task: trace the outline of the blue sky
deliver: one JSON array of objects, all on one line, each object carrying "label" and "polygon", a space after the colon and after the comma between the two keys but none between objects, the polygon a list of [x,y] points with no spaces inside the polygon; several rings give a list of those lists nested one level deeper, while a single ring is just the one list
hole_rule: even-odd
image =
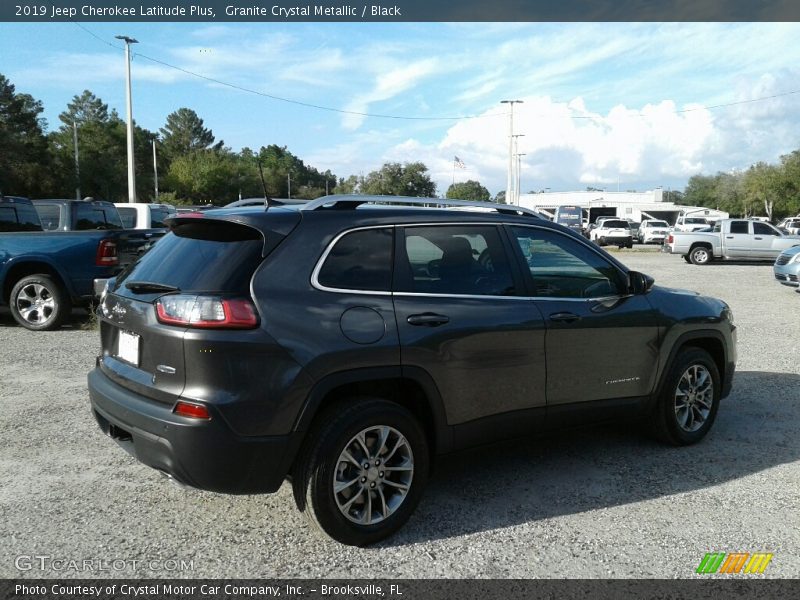
[{"label": "blue sky", "polygon": [[[522,23],[440,24],[338,24],[84,23],[99,39],[72,23],[0,24],[0,70],[22,91],[42,100],[51,129],[59,126],[58,115],[73,96],[88,88],[124,116],[124,58],[113,35],[125,34],[139,39],[133,64],[134,112],[138,124],[156,131],[170,112],[184,106],[194,109],[219,138],[235,150],[274,143],[284,145],[312,166],[344,176],[372,171],[387,161],[421,160],[429,166],[442,194],[453,179],[453,156],[458,155],[468,169],[455,171],[455,180],[478,179],[494,194],[505,187],[508,125],[507,109],[498,103],[503,98],[525,99],[517,109],[515,129],[523,156],[522,189],[566,190],[599,187],[628,189],[681,188],[692,173],[745,168],[757,160],[776,161],[780,155],[800,147],[800,92],[800,52],[800,24],[534,24]],[[274,100],[201,79],[145,58],[149,57],[223,82],[272,95],[346,111],[428,119],[414,120],[368,117],[321,110]],[[741,104],[713,109],[706,107],[737,102]]]}]

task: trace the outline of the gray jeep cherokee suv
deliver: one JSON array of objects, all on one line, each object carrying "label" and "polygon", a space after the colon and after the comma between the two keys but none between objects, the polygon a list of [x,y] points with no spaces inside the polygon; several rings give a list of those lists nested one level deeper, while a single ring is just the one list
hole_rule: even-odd
[{"label": "gray jeep cherokee suv", "polygon": [[276,491],[288,476],[298,505],[326,534],[345,544],[365,545],[389,536],[407,521],[420,499],[433,457],[462,448],[557,427],[622,417],[646,421],[660,439],[675,445],[695,444],[710,430],[722,398],[729,394],[735,366],[735,329],[728,306],[720,300],[654,286],[652,278],[632,271],[579,235],[515,206],[395,197],[331,196],[299,206],[222,209],[171,220],[171,230],[147,255],[111,282],[98,308],[102,353],[88,379],[92,410],[100,428],[145,463],[187,485],[218,492],[244,494]]}]

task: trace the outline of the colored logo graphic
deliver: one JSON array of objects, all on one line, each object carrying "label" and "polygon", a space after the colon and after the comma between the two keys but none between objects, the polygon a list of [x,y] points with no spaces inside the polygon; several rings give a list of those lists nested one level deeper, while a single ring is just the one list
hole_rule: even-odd
[{"label": "colored logo graphic", "polygon": [[707,553],[702,560],[697,568],[696,573],[701,574],[730,574],[735,573],[760,574],[764,572],[773,557],[773,553],[720,553]]}]

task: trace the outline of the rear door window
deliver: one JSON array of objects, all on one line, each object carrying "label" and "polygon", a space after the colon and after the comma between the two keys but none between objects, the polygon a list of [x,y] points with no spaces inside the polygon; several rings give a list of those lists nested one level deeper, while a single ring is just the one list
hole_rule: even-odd
[{"label": "rear door window", "polygon": [[436,226],[406,227],[398,261],[398,276],[394,291],[403,292],[454,295],[482,295],[503,296],[516,294],[515,288],[506,252],[498,229],[494,226],[450,225]]},{"label": "rear door window", "polygon": [[34,208],[31,206],[19,203],[12,206],[0,206],[0,231],[40,231],[41,229],[39,218]]},{"label": "rear door window", "polygon": [[165,220],[170,216],[170,212],[166,208],[160,207],[150,207],[150,213],[151,219],[150,228],[166,228],[167,226]]},{"label": "rear door window", "polygon": [[341,290],[376,291],[387,292],[391,290],[392,266],[393,228],[382,228],[359,230],[347,233],[338,240],[325,258],[316,278],[318,283],[323,287]]},{"label": "rear door window", "polygon": [[730,234],[749,234],[749,225],[748,221],[732,221],[730,225]]},{"label": "rear door window", "polygon": [[118,212],[114,206],[109,207],[101,204],[76,202],[74,205],[74,230],[81,230],[106,229],[122,229],[122,223]]},{"label": "rear door window", "polygon": [[242,225],[216,221],[203,222],[199,219],[193,223],[180,224],[164,237],[128,271],[117,280],[121,283],[128,281],[142,281],[165,284],[176,287],[183,292],[249,294],[250,281],[256,269],[261,264],[265,238],[256,230]]}]

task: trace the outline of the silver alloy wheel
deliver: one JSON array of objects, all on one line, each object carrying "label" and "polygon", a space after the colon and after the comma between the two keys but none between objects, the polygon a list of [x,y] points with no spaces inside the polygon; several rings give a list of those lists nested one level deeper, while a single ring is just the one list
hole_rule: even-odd
[{"label": "silver alloy wheel", "polygon": [[698,248],[693,251],[693,255],[694,259],[697,263],[703,264],[707,263],[709,259],[709,255],[708,251],[704,248]]},{"label": "silver alloy wheel", "polygon": [[675,393],[675,414],[678,425],[685,431],[694,432],[700,429],[705,423],[711,411],[714,397],[714,389],[712,376],[706,367],[700,364],[694,364],[687,368],[678,383]]},{"label": "silver alloy wheel", "polygon": [[361,431],[348,442],[338,458],[333,481],[333,493],[340,511],[349,520],[360,525],[371,525],[381,522],[393,514],[405,500],[410,489],[414,472],[413,452],[408,442],[400,432],[389,426],[379,425],[369,427]]},{"label": "silver alloy wheel", "polygon": [[36,283],[31,283],[21,288],[15,299],[16,308],[20,315],[25,321],[34,325],[42,325],[52,317],[56,309],[56,304],[55,299],[49,289],[43,285]]}]

